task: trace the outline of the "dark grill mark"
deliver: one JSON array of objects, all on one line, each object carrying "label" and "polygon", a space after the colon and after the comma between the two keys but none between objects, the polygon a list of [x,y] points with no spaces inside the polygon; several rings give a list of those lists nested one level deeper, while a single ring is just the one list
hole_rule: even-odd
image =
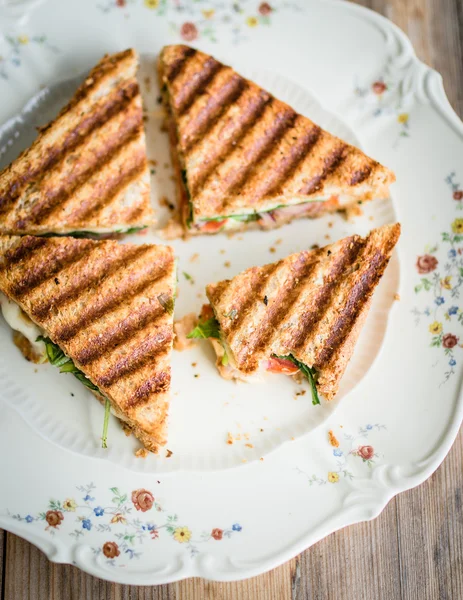
[{"label": "dark grill mark", "polygon": [[216,91],[214,95],[209,95],[206,104],[194,116],[192,115],[182,133],[181,139],[182,143],[182,149],[185,153],[189,151],[193,145],[203,138],[206,133],[217,121],[226,110],[239,96],[246,89],[246,83],[244,79],[237,74],[233,74],[229,80],[224,83],[220,89]]},{"label": "dark grill mark", "polygon": [[165,276],[165,263],[148,264],[148,267],[153,270],[139,270],[136,272],[131,271],[127,273],[127,279],[118,282],[117,288],[108,293],[104,296],[100,296],[87,310],[83,310],[75,321],[63,327],[55,333],[55,338],[57,342],[65,342],[71,339],[93,322],[112,311],[135,296],[140,294],[151,286],[154,282],[159,280]]},{"label": "dark grill mark", "polygon": [[51,310],[55,310],[63,307],[67,304],[78,298],[82,292],[97,285],[101,287],[104,283],[107,277],[115,275],[119,270],[124,269],[131,263],[135,261],[146,253],[146,247],[142,246],[138,246],[129,249],[121,256],[109,262],[106,255],[104,257],[104,262],[96,265],[90,261],[86,261],[82,266],[82,268],[71,280],[67,280],[66,285],[62,292],[57,294],[41,303],[35,304],[31,310],[31,314],[38,319],[45,319]]},{"label": "dark grill mark", "polygon": [[290,149],[288,153],[277,163],[273,164],[268,178],[263,181],[253,194],[249,196],[249,203],[252,204],[257,202],[266,196],[282,194],[285,182],[293,175],[297,168],[310,152],[318,140],[321,134],[321,128],[315,125],[311,129],[305,132],[295,143]]},{"label": "dark grill mark", "polygon": [[333,356],[336,350],[346,337],[357,317],[365,304],[371,296],[372,291],[379,281],[389,261],[380,251],[376,251],[372,258],[369,261],[368,267],[361,276],[360,279],[350,291],[347,302],[338,318],[333,326],[329,337],[326,341],[322,350],[316,361],[316,366],[321,368],[328,363]]},{"label": "dark grill mark", "polygon": [[250,171],[256,167],[259,161],[265,158],[272,151],[272,146],[278,142],[289,128],[292,126],[297,116],[295,112],[290,109],[283,113],[276,116],[273,124],[262,136],[255,141],[254,145],[247,150],[247,154],[244,158],[242,167],[233,171],[232,175],[227,187],[223,192],[226,197],[223,202],[223,207],[227,207],[229,203],[227,200],[238,193],[243,186]]},{"label": "dark grill mark", "polygon": [[24,275],[10,287],[12,294],[19,298],[28,293],[46,281],[54,277],[69,265],[76,263],[85,258],[91,251],[94,246],[94,242],[90,241],[79,240],[79,244],[70,243],[65,246],[56,246],[53,254],[49,254],[45,256],[40,264],[24,265]]},{"label": "dark grill mark", "polygon": [[294,350],[299,349],[304,343],[313,330],[322,319],[327,310],[329,310],[331,299],[336,296],[336,291],[342,283],[344,279],[343,275],[348,266],[353,264],[356,260],[364,246],[364,241],[360,239],[351,239],[351,241],[347,240],[341,255],[338,257],[329,274],[324,280],[324,285],[317,295],[312,304],[312,309],[301,315],[298,321],[298,329],[293,338],[291,345]]},{"label": "dark grill mark", "polygon": [[60,210],[67,201],[72,198],[74,194],[88,182],[90,178],[117,158],[120,153],[124,151],[125,146],[139,137],[141,125],[141,113],[139,113],[134,120],[128,121],[128,128],[123,127],[122,136],[116,138],[114,146],[109,145],[101,154],[94,157],[95,161],[89,164],[87,169],[77,175],[73,182],[65,181],[57,189],[51,190],[43,202],[35,204],[32,208],[30,216],[15,223],[15,227],[22,230],[32,223],[36,225],[42,223],[54,213],[58,209]]},{"label": "dark grill mark", "polygon": [[221,64],[213,58],[211,56],[204,64],[201,71],[195,72],[190,79],[185,82],[182,87],[175,96],[174,103],[178,116],[180,116],[188,110],[196,98],[206,87],[216,74],[223,68]]},{"label": "dark grill mark", "polygon": [[20,239],[19,243],[16,247],[9,250],[5,253],[5,261],[7,266],[12,266],[17,263],[26,258],[35,251],[37,251],[47,243],[46,239],[28,236]]},{"label": "dark grill mark", "polygon": [[371,166],[368,165],[361,169],[354,172],[350,181],[350,185],[355,185],[360,183],[364,181],[370,174],[372,170]]},{"label": "dark grill mark", "polygon": [[113,349],[128,341],[149,324],[153,324],[158,320],[165,317],[165,311],[160,305],[156,298],[153,301],[143,305],[135,311],[130,313],[126,318],[119,321],[114,326],[93,338],[88,339],[86,347],[81,351],[76,354],[76,359],[80,364],[85,366],[93,362],[105,354],[109,355]]},{"label": "dark grill mark", "polygon": [[[41,173],[54,167],[62,158],[65,153],[75,149],[83,143],[85,137],[89,135],[114,115],[125,108],[133,97],[139,93],[138,83],[130,82],[117,90],[101,108],[92,112],[86,117],[81,119],[77,127],[68,132],[67,136],[56,146],[52,146],[43,151],[43,155],[34,168],[23,168],[24,172],[18,174],[4,192],[0,196],[0,216],[8,212],[11,206],[20,196],[26,184],[40,177]],[[26,161],[28,150],[22,155]]]},{"label": "dark grill mark", "polygon": [[126,408],[132,408],[147,401],[151,395],[160,394],[169,391],[171,378],[170,372],[166,371],[161,371],[161,372],[150,378],[137,388],[136,392],[126,401]]},{"label": "dark grill mark", "polygon": [[147,365],[148,362],[154,363],[169,353],[173,334],[171,326],[168,328],[160,329],[154,333],[148,334],[132,351],[129,355],[122,358],[104,374],[96,378],[99,386],[105,387],[109,387],[116,382],[129,375],[133,375]]},{"label": "dark grill mark", "polygon": [[[253,96],[250,100],[249,104],[241,111],[239,118],[230,122],[230,131],[222,131],[222,135],[219,141],[214,140],[214,147],[210,149],[208,147],[207,162],[203,166],[201,171],[189,185],[192,195],[199,193],[212,172],[218,168],[218,166],[226,161],[230,154],[241,140],[258,121],[262,115],[271,98],[267,92],[262,91],[259,95]],[[197,144],[201,140],[196,140]]]},{"label": "dark grill mark", "polygon": [[[256,279],[252,287],[252,293],[241,299],[243,303],[234,305],[234,307],[237,311],[235,318],[229,319],[230,323],[227,327],[222,327],[227,336],[232,336],[234,332],[238,330],[241,324],[254,305],[262,295],[261,293],[267,283],[269,278],[274,274],[278,267],[278,263],[274,263],[261,268],[257,268],[255,273]],[[221,297],[229,286],[228,284],[225,288],[223,287],[218,291]],[[240,296],[237,297],[241,300]]]},{"label": "dark grill mark", "polygon": [[335,149],[329,156],[325,158],[324,165],[322,172],[315,176],[310,180],[299,190],[298,194],[309,195],[321,190],[323,186],[323,182],[329,174],[335,171],[345,159],[345,146],[343,145]]},{"label": "dark grill mark", "polygon": [[96,184],[94,190],[94,194],[82,208],[84,210],[77,210],[72,213],[71,220],[78,219],[84,222],[102,210],[115,199],[118,194],[132,183],[138,180],[146,167],[145,156],[145,152],[142,148],[138,154],[134,154],[131,158],[135,163],[132,167],[129,161],[125,166],[125,171],[116,172],[110,177],[100,184]]},{"label": "dark grill mark", "polygon": [[163,65],[165,75],[168,81],[172,83],[175,79],[180,73],[186,65],[188,59],[192,57],[196,54],[196,50],[190,47],[183,47],[181,56],[179,57],[169,65]]}]

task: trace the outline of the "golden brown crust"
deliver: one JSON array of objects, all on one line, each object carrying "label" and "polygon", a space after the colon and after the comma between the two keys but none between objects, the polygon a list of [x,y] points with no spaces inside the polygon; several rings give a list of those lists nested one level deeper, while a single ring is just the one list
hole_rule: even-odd
[{"label": "golden brown crust", "polygon": [[116,414],[133,428],[135,435],[151,450],[166,442],[166,426],[171,373],[170,364],[173,336],[173,318],[168,309],[173,305],[175,282],[175,261],[172,248],[166,246],[121,244],[111,241],[97,241],[69,238],[45,238],[0,236],[0,290],[19,305],[30,318],[62,349],[111,402],[112,407]]},{"label": "golden brown crust", "polygon": [[128,228],[151,224],[154,220],[150,200],[150,184],[146,155],[141,98],[136,77],[138,59],[135,51],[130,49],[118,54],[104,57],[90,73],[73,98],[53,122],[42,128],[34,143],[0,173],[0,234],[23,234],[64,233],[81,230]]},{"label": "golden brown crust", "polygon": [[[390,184],[395,180],[394,174],[356,148],[333,136],[252,82],[243,78],[230,68],[203,53],[182,45],[164,47],[159,60],[159,78],[169,95],[165,95],[169,112],[175,123],[177,143],[171,142],[173,155],[178,154],[187,178],[189,194],[193,205],[193,221],[252,211],[260,212],[272,209],[277,205],[306,202],[319,198],[344,197],[340,207],[344,208],[361,200],[387,197]],[[317,216],[326,212],[331,207],[326,207],[307,216]],[[293,214],[290,219],[305,215]]]},{"label": "golden brown crust", "polygon": [[340,380],[350,358],[367,312],[375,288],[381,278],[400,235],[400,224],[394,224],[375,229],[365,238],[355,235],[320,249],[293,254],[276,263],[248,269],[234,278],[207,286],[206,291],[219,323],[234,366],[246,376],[256,371],[261,361],[272,355],[283,356],[291,354],[299,361],[315,369],[320,375],[318,386],[324,397],[330,401],[337,392]]}]

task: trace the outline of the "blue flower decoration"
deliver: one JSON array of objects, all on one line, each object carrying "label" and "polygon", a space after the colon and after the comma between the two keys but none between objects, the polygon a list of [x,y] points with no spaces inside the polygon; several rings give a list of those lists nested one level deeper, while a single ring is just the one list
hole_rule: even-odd
[{"label": "blue flower decoration", "polygon": [[457,253],[455,249],[451,249],[450,251],[449,249],[448,256],[450,258],[455,258],[457,254]]},{"label": "blue flower decoration", "polygon": [[427,307],[424,309],[424,313],[426,316],[430,316],[431,312],[430,314],[430,310],[429,307]]},{"label": "blue flower decoration", "polygon": [[234,531],[238,531],[238,532],[242,530],[242,526],[238,523],[236,523],[232,525],[232,530]]},{"label": "blue flower decoration", "polygon": [[438,296],[435,300],[436,305],[439,305],[437,306],[444,304],[445,300],[441,295],[439,298]]},{"label": "blue flower decoration", "polygon": [[84,519],[82,522],[82,527],[90,531],[92,527],[92,523],[91,523],[90,519]]},{"label": "blue flower decoration", "polygon": [[92,502],[96,499],[95,498],[90,496],[90,495],[87,494],[83,499],[85,502]]},{"label": "blue flower decoration", "polygon": [[100,506],[98,506],[93,509],[96,516],[102,516],[104,513],[104,509]]},{"label": "blue flower decoration", "polygon": [[144,530],[151,531],[156,529],[156,525],[152,523],[147,523],[144,525],[142,525],[142,529]]},{"label": "blue flower decoration", "polygon": [[453,315],[457,314],[458,310],[458,308],[457,306],[453,306],[448,309],[448,313],[449,315]]},{"label": "blue flower decoration", "polygon": [[449,365],[452,367],[456,365],[456,360],[453,358],[451,358],[449,362]]},{"label": "blue flower decoration", "polygon": [[29,523],[33,522],[34,518],[30,515],[27,515],[25,518],[25,520],[28,524]]},{"label": "blue flower decoration", "polygon": [[366,427],[367,430],[370,430],[374,427],[370,424],[367,424]]},{"label": "blue flower decoration", "polygon": [[343,455],[343,451],[339,449],[334,449],[333,451],[333,455],[337,457],[339,457]]}]

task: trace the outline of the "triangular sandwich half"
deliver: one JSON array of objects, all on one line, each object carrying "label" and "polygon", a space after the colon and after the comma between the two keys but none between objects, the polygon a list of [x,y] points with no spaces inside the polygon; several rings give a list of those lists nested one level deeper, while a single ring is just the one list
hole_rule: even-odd
[{"label": "triangular sandwich half", "polygon": [[365,200],[388,197],[389,185],[396,179],[392,172],[359,150],[327,132],[260,87],[208,55],[184,45],[165,46],[159,58],[158,69],[163,101],[167,115],[172,157],[177,183],[179,207],[185,230],[192,234],[209,233],[253,227],[269,229],[300,217],[316,217],[326,213],[350,208]]},{"label": "triangular sandwich half", "polygon": [[262,369],[293,374],[298,371],[310,381],[314,403],[318,403],[318,393],[328,401],[334,398],[368,312],[372,295],[383,274],[400,234],[400,224],[394,224],[375,229],[365,239],[355,234],[318,250],[299,252],[272,264],[248,269],[232,279],[207,286],[206,291],[210,304],[205,306],[198,325],[188,337],[209,338],[214,342],[220,372],[225,378],[245,379]]},{"label": "triangular sandwich half", "polygon": [[141,98],[136,76],[139,58],[133,48],[102,59],[89,74],[72,99],[61,111],[55,120],[41,129],[34,143],[0,173],[0,234],[22,235],[26,234],[41,235],[51,233],[84,235],[88,232],[104,235],[134,231],[152,224],[154,220],[150,199],[150,178],[147,162]]},{"label": "triangular sandwich half", "polygon": [[[173,250],[169,246],[120,244],[114,241],[97,241],[67,237],[0,236],[0,294],[3,313],[11,327],[30,336],[29,342],[20,336],[24,345],[35,353],[45,353],[49,360],[64,372],[73,374],[101,400],[108,401],[114,414],[129,425],[147,449],[153,451],[166,442],[166,428],[171,376],[170,359],[173,335],[173,312],[176,272]],[[37,343],[37,333],[45,339]]]}]

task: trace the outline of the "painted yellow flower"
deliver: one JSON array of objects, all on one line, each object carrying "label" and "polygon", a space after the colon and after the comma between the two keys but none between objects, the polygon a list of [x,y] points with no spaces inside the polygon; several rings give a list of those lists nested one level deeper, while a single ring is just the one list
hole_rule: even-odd
[{"label": "painted yellow flower", "polygon": [[126,524],[127,522],[126,518],[120,513],[116,513],[113,517],[112,516],[111,523],[121,523]]},{"label": "painted yellow flower", "polygon": [[19,35],[17,39],[20,44],[25,45],[29,43],[29,37],[26,35]]},{"label": "painted yellow flower", "polygon": [[409,117],[408,113],[402,113],[398,115],[397,120],[400,124],[406,124],[408,121]]},{"label": "painted yellow flower", "polygon": [[246,24],[250,27],[254,27],[258,25],[258,21],[256,17],[248,17],[246,20]]},{"label": "painted yellow flower", "polygon": [[337,483],[339,480],[339,474],[335,472],[328,472],[328,481],[331,483]]},{"label": "painted yellow flower", "polygon": [[191,539],[192,533],[189,529],[188,527],[177,527],[175,530],[173,535],[174,539],[180,543],[184,543],[189,541]]},{"label": "painted yellow flower", "polygon": [[441,333],[442,331],[442,323],[435,321],[429,327],[430,334],[431,333],[437,335]]},{"label": "painted yellow flower", "polygon": [[203,16],[207,19],[211,19],[214,15],[215,14],[215,10],[213,9],[207,9],[202,10],[202,12]]},{"label": "painted yellow flower", "polygon": [[144,4],[147,8],[151,9],[155,9],[157,8],[159,4],[159,0],[144,0]]},{"label": "painted yellow flower", "polygon": [[69,512],[73,512],[76,510],[77,504],[74,499],[70,498],[67,498],[63,503],[63,508],[64,510]]},{"label": "painted yellow flower", "polygon": [[463,234],[463,218],[457,218],[452,222],[451,227],[453,232],[457,234]]},{"label": "painted yellow flower", "polygon": [[452,277],[451,276],[447,276],[439,281],[442,287],[448,290],[452,289],[451,281]]}]

